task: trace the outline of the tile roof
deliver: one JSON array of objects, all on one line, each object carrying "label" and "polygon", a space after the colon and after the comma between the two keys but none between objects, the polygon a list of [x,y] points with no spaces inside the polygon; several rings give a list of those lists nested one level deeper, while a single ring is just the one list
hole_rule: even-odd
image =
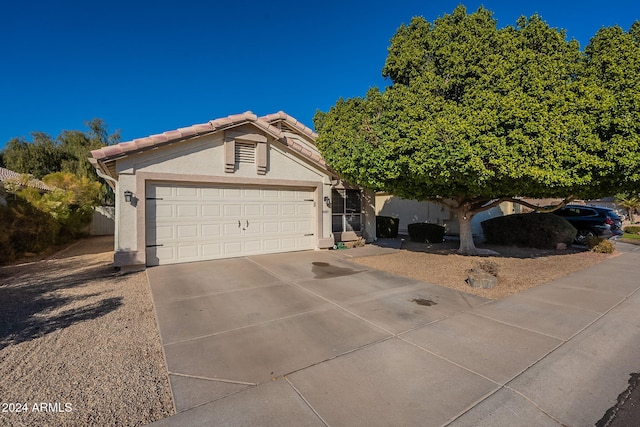
[{"label": "tile roof", "polygon": [[213,120],[203,124],[197,124],[187,127],[125,142],[91,151],[92,156],[98,161],[103,162],[114,160],[130,154],[139,152],[173,142],[181,141],[219,131],[246,123],[250,123],[260,128],[295,151],[327,170],[327,164],[318,153],[314,153],[304,147],[299,143],[285,136],[281,129],[273,124],[279,121],[284,122],[299,133],[315,141],[317,134],[312,130],[285,113],[281,111],[277,113],[259,117],[250,111]]},{"label": "tile roof", "polygon": [[[21,174],[2,167],[0,167],[0,182],[12,179],[20,179],[25,174]],[[51,191],[51,188],[41,181],[33,178],[27,183],[27,186],[46,191]]]},{"label": "tile roof", "polygon": [[281,111],[280,112],[267,115],[260,118],[270,123],[273,123],[280,120],[285,122],[299,131],[313,139],[315,141],[318,135],[314,131],[292,117]]}]

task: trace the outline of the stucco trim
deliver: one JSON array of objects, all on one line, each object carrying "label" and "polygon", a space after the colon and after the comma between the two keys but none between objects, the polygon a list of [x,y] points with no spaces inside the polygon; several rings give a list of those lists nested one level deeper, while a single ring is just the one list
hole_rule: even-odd
[{"label": "stucco trim", "polygon": [[[282,112],[260,118],[248,110],[247,112],[213,120],[207,123],[198,124],[183,128],[125,142],[91,151],[92,157],[104,165],[110,173],[112,169],[105,165],[133,154],[139,153],[177,142],[191,141],[201,136],[219,132],[232,132],[247,133],[246,131],[235,131],[232,129],[249,125],[260,130],[277,141],[281,142],[290,149],[321,170],[333,173],[319,153],[313,153],[291,138],[287,138],[281,130],[274,125],[278,120],[284,121],[302,137],[309,138],[314,145],[317,134],[290,116]],[[248,132],[249,138],[255,138],[260,136],[253,132]],[[229,157],[225,157],[226,162]]]},{"label": "stucco trim", "polygon": [[228,176],[217,176],[182,174],[150,172],[137,172],[136,177],[136,196],[140,201],[136,208],[136,249],[128,257],[124,254],[120,255],[119,260],[135,259],[137,263],[141,261],[146,265],[146,187],[149,182],[166,182],[187,183],[211,185],[257,186],[313,189],[316,214],[315,228],[316,248],[324,247],[326,239],[323,235],[323,222],[322,201],[323,181],[288,180],[276,179],[252,178]]}]

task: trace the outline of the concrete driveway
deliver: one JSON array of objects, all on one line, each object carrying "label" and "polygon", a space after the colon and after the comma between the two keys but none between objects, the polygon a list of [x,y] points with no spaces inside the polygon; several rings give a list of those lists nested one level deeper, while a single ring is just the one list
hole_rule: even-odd
[{"label": "concrete driveway", "polygon": [[[577,279],[554,282],[495,303],[469,294],[371,269],[349,262],[347,256],[359,253],[351,250],[290,253],[158,267],[147,269],[178,415],[161,421],[156,425],[319,425],[426,425],[478,425],[491,413],[491,425],[558,425],[559,421],[571,425],[593,425],[615,401],[616,395],[626,387],[627,375],[640,353],[640,322],[633,313],[640,306],[637,254],[625,254],[582,274]],[[621,349],[624,364],[606,379],[579,376],[582,389],[598,383],[598,399],[587,392],[571,389],[577,370],[594,368],[592,359],[583,355],[591,341],[583,342],[586,328],[599,324],[605,329],[594,332],[606,343],[602,356]],[[632,323],[632,343],[613,344],[605,333],[623,321]],[[615,274],[625,276],[619,288],[598,286],[590,277]],[[559,377],[565,380],[559,387],[565,397],[587,400],[562,403],[547,393]],[[604,316],[619,307],[621,319],[604,323]],[[569,352],[556,362],[552,356]],[[549,373],[549,365],[560,372]],[[369,251],[388,250],[364,248]]]}]

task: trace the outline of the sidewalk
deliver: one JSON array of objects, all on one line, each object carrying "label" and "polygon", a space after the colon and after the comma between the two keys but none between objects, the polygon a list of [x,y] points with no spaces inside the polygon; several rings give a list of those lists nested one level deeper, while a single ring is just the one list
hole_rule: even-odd
[{"label": "sidewalk", "polygon": [[[279,284],[272,289],[300,291],[311,308],[309,297],[317,297],[332,307],[314,306],[313,311],[211,336],[206,347],[193,340],[193,352],[182,354],[175,364],[190,369],[185,358],[197,352],[217,368],[225,383],[212,377],[198,377],[202,384],[230,390],[154,425],[330,425],[514,426],[594,426],[616,402],[617,396],[628,388],[629,374],[640,371],[640,247],[617,242],[618,255],[605,262],[522,293],[494,302],[475,301],[450,313],[451,290],[409,281],[398,287],[381,289],[382,284],[396,278],[373,271],[351,276],[356,282],[346,289],[340,280],[312,279],[301,258],[320,255],[299,254],[295,270],[277,257],[254,259],[263,273]],[[256,368],[245,361],[258,360],[283,366],[294,348],[294,359],[332,351],[333,342],[351,349],[275,376],[269,381],[249,379],[233,382]],[[434,322],[407,327],[427,312],[434,316]],[[419,308],[412,300],[417,294],[435,306]],[[236,355],[221,364],[215,360],[222,351]],[[357,295],[353,292],[373,288],[366,280],[375,280],[374,292]],[[346,340],[347,324],[359,332]],[[337,269],[348,271],[346,258]],[[316,334],[324,332],[322,348]],[[237,372],[232,379],[223,375]],[[363,344],[351,343],[357,337]],[[268,296],[266,284],[261,291]]]},{"label": "sidewalk", "polygon": [[[630,374],[640,371],[640,247],[617,242],[618,256],[601,264],[528,291],[474,310],[477,314],[561,339],[561,343],[529,368],[515,377],[494,394],[476,405],[450,425],[456,426],[541,425],[592,426],[603,417],[606,411],[614,405],[619,394],[627,389]],[[600,313],[595,319],[588,321],[589,314]]]}]

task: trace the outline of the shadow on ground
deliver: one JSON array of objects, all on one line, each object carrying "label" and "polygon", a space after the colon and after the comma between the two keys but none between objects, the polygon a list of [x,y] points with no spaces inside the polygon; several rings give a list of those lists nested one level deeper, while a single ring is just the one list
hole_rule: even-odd
[{"label": "shadow on ground", "polygon": [[[101,278],[118,279],[111,265],[103,262],[87,266],[80,272],[64,274],[65,264],[50,265],[45,272],[31,271],[0,283],[0,299],[2,306],[0,313],[0,350],[9,345],[16,344],[34,339],[83,321],[97,318],[115,310],[122,305],[122,297],[100,297],[104,292],[92,292],[85,288],[88,283]],[[69,309],[63,309],[69,304]]]},{"label": "shadow on ground", "polygon": [[[522,247],[491,245],[476,241],[475,244],[478,249],[484,249],[499,253],[497,254],[485,255],[481,254],[478,256],[493,256],[507,258],[536,258],[560,255],[567,255],[586,251],[586,247],[577,246],[573,245],[565,250],[527,248]],[[381,239],[381,246],[386,247],[391,247],[396,246],[402,249],[414,252],[421,252],[445,255],[456,254],[460,243],[457,237],[446,236],[444,242],[438,243],[425,243],[413,242],[409,240],[408,236],[404,236],[394,239]]]}]

